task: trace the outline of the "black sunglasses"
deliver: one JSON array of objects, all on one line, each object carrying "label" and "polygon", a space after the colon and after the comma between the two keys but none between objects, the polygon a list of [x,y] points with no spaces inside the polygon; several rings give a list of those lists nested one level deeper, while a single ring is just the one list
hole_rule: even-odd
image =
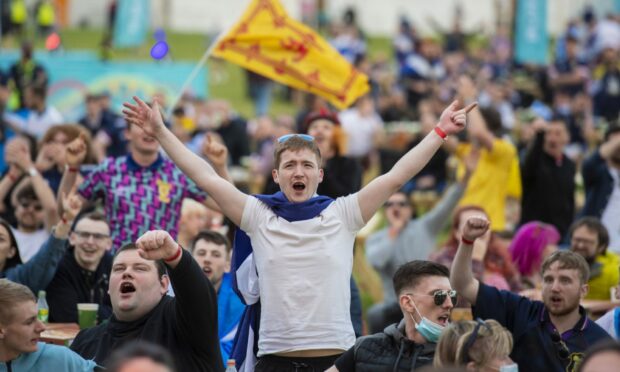
[{"label": "black sunglasses", "polygon": [[475,342],[478,336],[481,327],[484,326],[491,333],[491,329],[489,326],[483,319],[477,318],[477,323],[473,331],[467,339],[464,345],[462,355],[462,360],[463,364],[468,364],[471,360],[469,356],[469,351]]},{"label": "black sunglasses", "polygon": [[425,296],[434,296],[434,303],[437,307],[443,305],[447,297],[450,297],[453,306],[456,305],[457,299],[458,299],[456,290],[438,290],[430,294],[424,294],[406,293],[410,295]]},{"label": "black sunglasses", "polygon": [[551,333],[551,338],[556,349],[556,351],[560,359],[568,359],[570,354],[570,352],[566,344],[562,339],[558,332],[554,331],[555,332]]}]

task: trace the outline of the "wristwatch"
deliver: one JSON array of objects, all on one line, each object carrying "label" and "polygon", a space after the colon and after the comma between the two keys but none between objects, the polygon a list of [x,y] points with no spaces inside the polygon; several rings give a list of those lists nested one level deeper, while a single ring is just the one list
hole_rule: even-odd
[{"label": "wristwatch", "polygon": [[37,175],[38,173],[37,169],[33,166],[28,169],[28,172],[29,176],[33,177]]}]

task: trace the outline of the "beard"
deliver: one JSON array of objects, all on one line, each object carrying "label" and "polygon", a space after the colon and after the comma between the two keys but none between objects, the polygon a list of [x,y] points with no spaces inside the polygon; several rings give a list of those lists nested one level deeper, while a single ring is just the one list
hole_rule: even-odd
[{"label": "beard", "polygon": [[546,299],[544,302],[546,308],[549,313],[550,314],[557,317],[568,315],[576,309],[579,308],[580,300],[579,296],[577,296],[576,299],[569,299],[565,298],[563,302],[564,302],[563,306],[556,308],[552,306],[551,298]]}]

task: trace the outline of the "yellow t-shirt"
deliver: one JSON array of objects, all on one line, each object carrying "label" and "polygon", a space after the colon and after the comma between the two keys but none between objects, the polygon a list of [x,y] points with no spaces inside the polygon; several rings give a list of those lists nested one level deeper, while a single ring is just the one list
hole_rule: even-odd
[{"label": "yellow t-shirt", "polygon": [[589,287],[589,291],[585,299],[606,300],[610,300],[611,296],[610,289],[618,284],[620,276],[619,268],[620,264],[620,258],[614,253],[608,251],[605,255],[598,255],[595,262],[601,264],[601,274],[593,278],[588,281]]},{"label": "yellow t-shirt", "polygon": [[[489,151],[484,147],[480,149],[480,155],[477,166],[469,181],[464,194],[458,206],[469,205],[476,205],[482,207],[490,217],[492,231],[501,231],[505,229],[506,221],[506,197],[513,197],[519,200],[522,192],[519,165],[516,149],[510,142],[502,139],[496,139],[493,144],[493,148]],[[463,159],[469,154],[472,148],[472,144],[458,144],[455,156],[460,160],[458,172],[460,178],[464,172]]]}]

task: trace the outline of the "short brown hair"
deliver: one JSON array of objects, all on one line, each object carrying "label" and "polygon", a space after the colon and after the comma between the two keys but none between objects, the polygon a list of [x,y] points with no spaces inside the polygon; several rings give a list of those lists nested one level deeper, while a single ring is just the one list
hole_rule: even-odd
[{"label": "short brown hair", "polygon": [[581,227],[585,227],[591,232],[596,232],[598,241],[597,250],[600,249],[602,254],[606,254],[607,249],[610,241],[609,234],[607,229],[597,217],[588,216],[580,219],[574,222],[571,226],[569,230],[569,236],[571,239],[575,231],[576,230]]},{"label": "short brown hair", "polygon": [[295,152],[305,149],[312,151],[316,156],[318,163],[319,169],[321,166],[322,158],[318,147],[315,141],[309,141],[301,138],[301,137],[293,135],[292,137],[288,139],[281,143],[277,142],[274,151],[274,165],[277,170],[280,165],[282,153],[287,150]]},{"label": "short brown hair", "polygon": [[560,262],[560,269],[574,269],[579,271],[581,283],[583,284],[588,282],[590,273],[589,267],[587,262],[581,255],[571,251],[565,250],[560,250],[555,252],[545,259],[541,268],[541,276],[545,273],[553,263]]},{"label": "short brown hair", "polygon": [[399,267],[393,277],[393,284],[396,295],[399,296],[404,289],[416,287],[419,283],[421,279],[425,277],[436,276],[449,278],[450,274],[448,268],[441,264],[430,261],[418,260],[414,260]]},{"label": "short brown hair", "polygon": [[198,241],[203,240],[212,243],[216,245],[224,245],[227,254],[230,254],[231,250],[232,250],[231,245],[228,239],[223,235],[218,232],[211,230],[201,230],[190,243],[189,251],[193,254],[196,245]]},{"label": "short brown hair", "polygon": [[12,320],[13,315],[12,311],[14,306],[21,303],[29,301],[36,302],[35,296],[29,288],[21,284],[13,282],[7,279],[0,279],[0,323],[7,324]]},{"label": "short brown hair", "polygon": [[78,222],[84,219],[88,219],[93,221],[102,222],[106,223],[109,228],[109,223],[105,215],[101,212],[97,210],[81,214],[77,217],[74,225],[77,225]]}]

